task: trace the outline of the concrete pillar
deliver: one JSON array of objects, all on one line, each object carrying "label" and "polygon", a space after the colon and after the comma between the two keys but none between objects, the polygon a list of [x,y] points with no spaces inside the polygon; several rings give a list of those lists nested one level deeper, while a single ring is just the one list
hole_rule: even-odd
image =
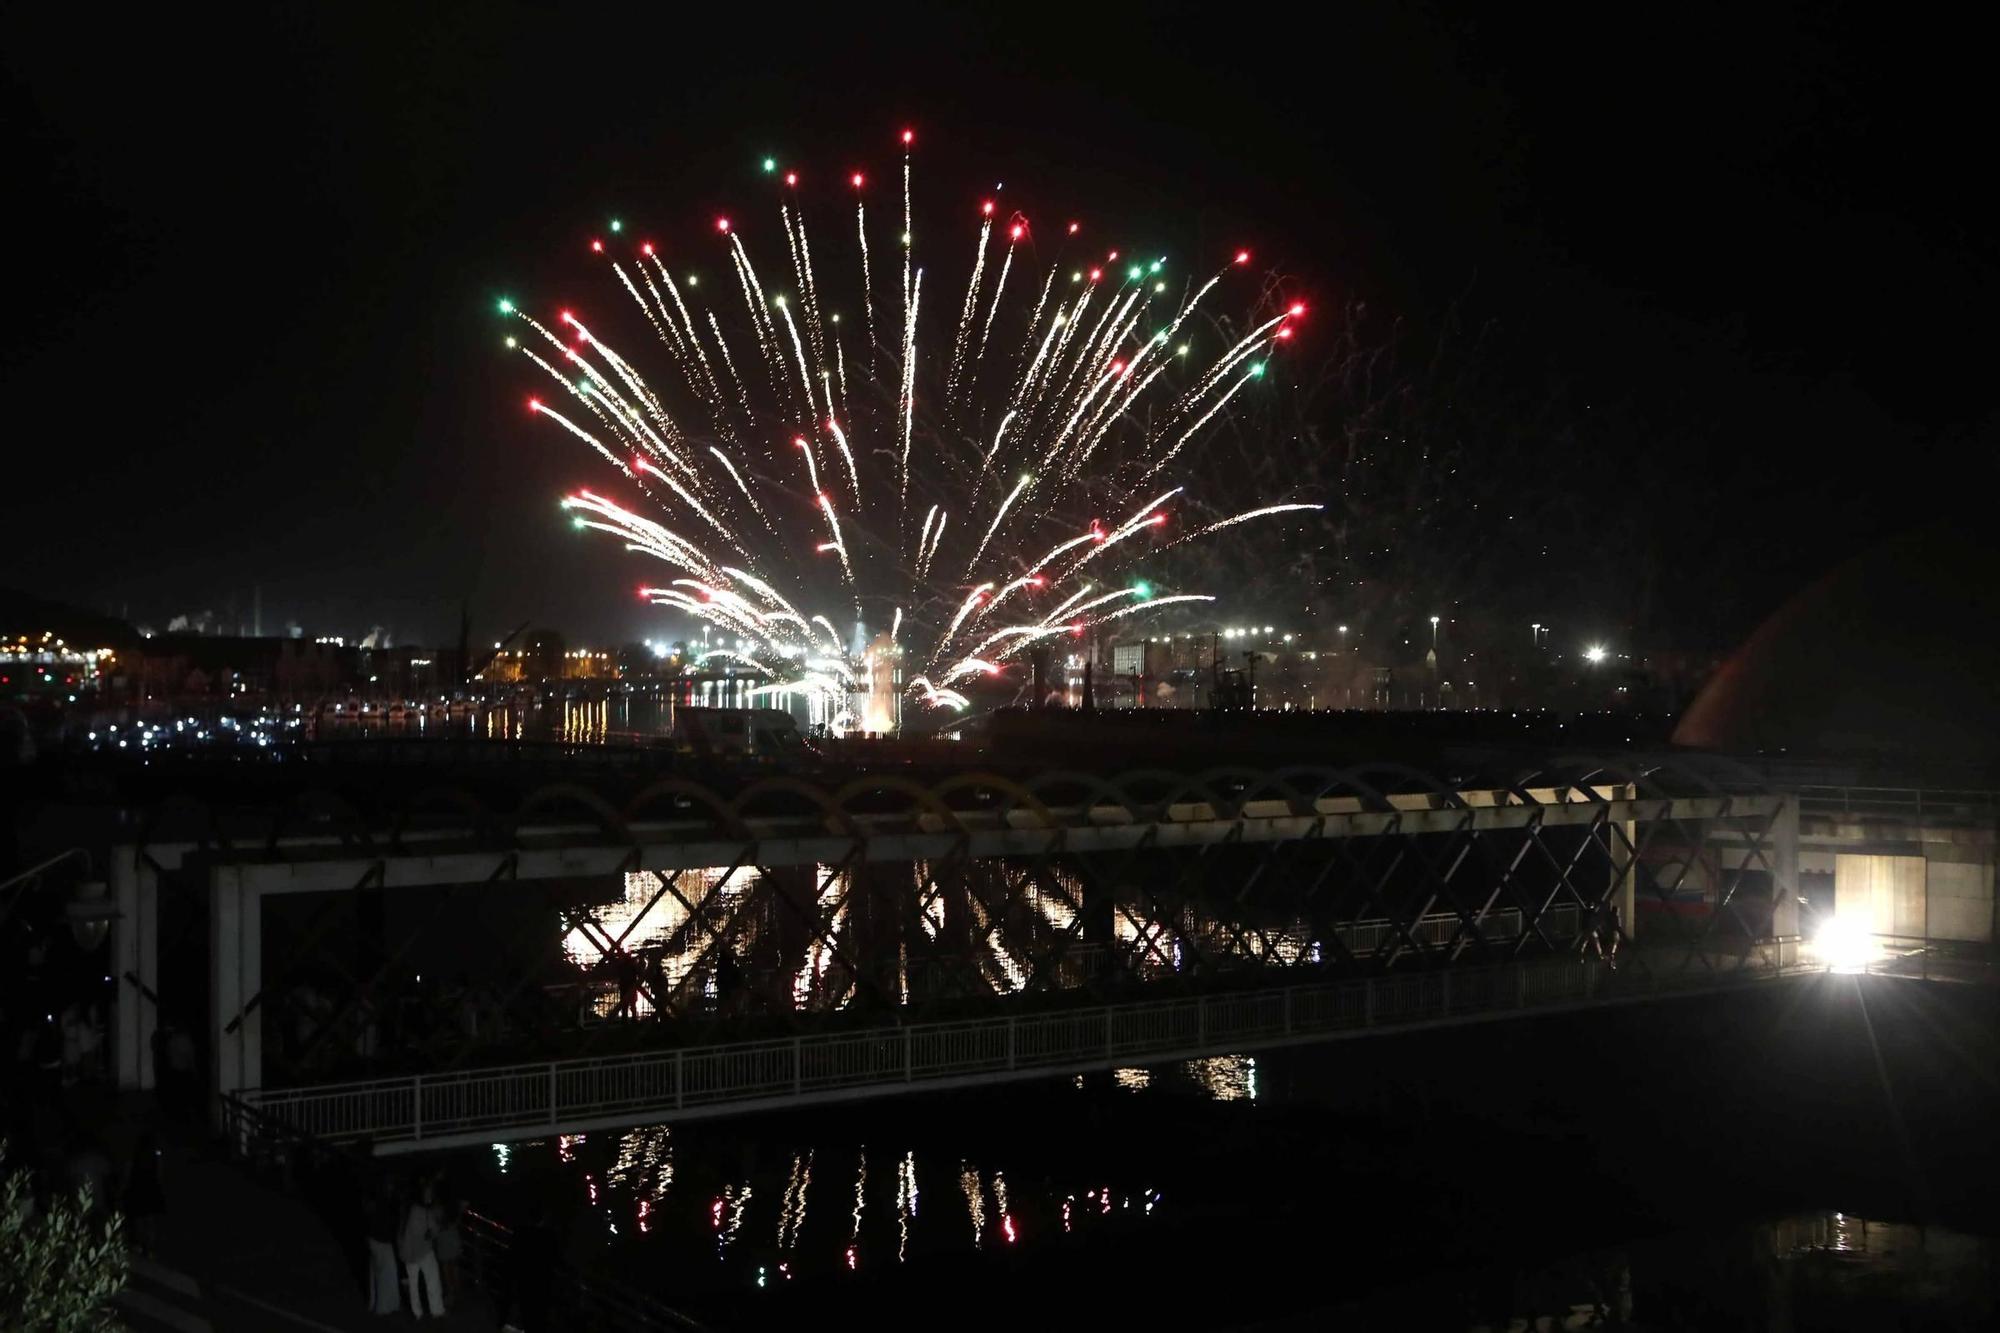
[{"label": "concrete pillar", "polygon": [[764,891],[784,900],[774,903],[769,915],[770,927],[766,937],[769,949],[774,956],[773,973],[764,1002],[770,1012],[789,1013],[794,1007],[794,982],[808,960],[813,939],[810,924],[817,919],[816,891],[822,868],[816,865],[771,867],[764,871]]},{"label": "concrete pillar", "polygon": [[[1611,901],[1615,908],[1619,925],[1629,939],[1636,941],[1637,930],[1636,895],[1638,869],[1635,852],[1639,838],[1638,821],[1634,819],[1619,822],[1617,830],[1610,838],[1610,857],[1614,879]],[[1614,799],[1627,800],[1637,799],[1636,786],[1628,784],[1617,788]]]},{"label": "concrete pillar", "polygon": [[261,892],[246,883],[240,867],[224,866],[211,869],[210,891],[211,1045],[214,1090],[218,1097],[261,1086],[262,1005],[237,1017],[261,989]]},{"label": "concrete pillar", "polygon": [[116,996],[111,1017],[112,1064],[117,1087],[123,1090],[145,1090],[156,1086],[152,1041],[158,1023],[157,1002],[159,961],[157,873],[135,846],[119,845],[111,848],[109,870],[110,890],[117,914],[112,923],[110,969]]},{"label": "concrete pillar", "polygon": [[[1780,810],[1774,820],[1768,836],[1774,873],[1772,933],[1779,937],[1796,937],[1801,933],[1799,825],[1798,796],[1793,793],[1786,793]],[[1788,965],[1799,961],[1799,944],[1791,943],[1780,947],[1779,963]]]}]

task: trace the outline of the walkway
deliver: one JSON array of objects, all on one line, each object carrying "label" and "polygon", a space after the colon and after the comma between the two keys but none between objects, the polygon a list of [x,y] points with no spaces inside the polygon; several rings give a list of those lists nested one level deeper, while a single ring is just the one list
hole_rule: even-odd
[{"label": "walkway", "polygon": [[[138,1333],[172,1330],[176,1333],[361,1333],[416,1324],[406,1316],[375,1318],[366,1312],[363,1286],[322,1215],[306,1201],[261,1182],[193,1127],[161,1117],[150,1096],[113,1097],[80,1088],[63,1109],[70,1125],[88,1127],[116,1164],[129,1162],[138,1135],[149,1130],[158,1137],[167,1213],[158,1229],[158,1254],[133,1257],[131,1280],[115,1303],[121,1320]],[[500,1326],[494,1310],[481,1294],[470,1291],[444,1321],[422,1323],[443,1333],[491,1333]]]},{"label": "walkway", "polygon": [[1766,984],[1813,968],[1781,963],[1790,946],[1775,941],[1742,958],[1709,966],[1683,951],[1626,958],[1620,969],[1575,959],[1381,976],[1342,983],[1301,985],[949,1022],[826,1032],[787,1038],[246,1093],[244,1099],[259,1115],[324,1140],[368,1142],[379,1155],[1014,1081],[1429,1027],[1450,1026]]}]

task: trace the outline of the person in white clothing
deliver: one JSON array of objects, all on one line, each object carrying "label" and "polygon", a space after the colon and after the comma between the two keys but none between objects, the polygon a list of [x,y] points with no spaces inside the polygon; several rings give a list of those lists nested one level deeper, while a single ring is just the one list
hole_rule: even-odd
[{"label": "person in white clothing", "polygon": [[423,1318],[424,1307],[420,1289],[427,1287],[430,1316],[440,1319],[445,1313],[439,1268],[434,1243],[437,1230],[437,1217],[432,1187],[426,1181],[405,1212],[398,1248],[408,1276],[410,1309],[414,1317]]}]

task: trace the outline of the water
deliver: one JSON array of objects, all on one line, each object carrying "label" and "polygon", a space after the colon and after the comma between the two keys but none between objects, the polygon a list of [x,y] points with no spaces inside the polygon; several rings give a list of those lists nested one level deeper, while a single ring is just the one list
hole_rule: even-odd
[{"label": "water", "polygon": [[722,1327],[871,1322],[893,1306],[905,1322],[973,1327],[1126,1322],[1205,1327],[1447,1329],[1585,1327],[1597,1311],[1641,1329],[1986,1328],[1996,1317],[1991,1086],[1966,1097],[1927,1074],[1991,1054],[1993,997],[1920,997],[1914,986],[1869,993],[1840,977],[1824,992],[1719,1000],[1140,1069],[1032,1086],[519,1143],[450,1155],[453,1173],[478,1202],[515,1217],[547,1204],[564,1218],[574,1260],[616,1275]]}]

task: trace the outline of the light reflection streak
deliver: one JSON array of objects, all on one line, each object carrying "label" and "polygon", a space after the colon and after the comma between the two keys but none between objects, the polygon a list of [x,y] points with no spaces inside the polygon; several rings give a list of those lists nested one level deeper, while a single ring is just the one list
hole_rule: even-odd
[{"label": "light reflection streak", "polygon": [[782,1200],[779,1223],[778,1244],[781,1251],[790,1250],[796,1247],[806,1211],[807,1192],[811,1178],[813,1153],[809,1150],[803,1154],[794,1152],[785,1194]]},{"label": "light reflection streak", "polygon": [[1237,1054],[1188,1060],[1183,1066],[1190,1077],[1216,1101],[1254,1100],[1257,1096],[1256,1062],[1253,1056]]},{"label": "light reflection streak", "polygon": [[668,1125],[636,1127],[619,1137],[616,1160],[606,1173],[607,1181],[641,1195],[640,1206],[644,1211],[650,1203],[657,1203],[666,1193],[674,1178],[673,1150]]},{"label": "light reflection streak", "polygon": [[909,1225],[917,1213],[918,1192],[914,1154],[912,1149],[899,1165],[897,1203],[899,1231],[898,1263],[906,1261]]},{"label": "light reflection streak", "polygon": [[1006,1242],[1012,1245],[1017,1239],[1017,1232],[1009,1201],[1004,1172],[996,1170],[994,1184],[996,1207],[1001,1216],[1001,1232]]},{"label": "light reflection streak", "polygon": [[850,1242],[846,1252],[847,1266],[851,1270],[858,1266],[858,1245],[865,1202],[865,1188],[867,1176],[866,1150],[864,1145],[859,1151],[859,1161],[855,1187],[855,1200],[852,1214],[853,1226]]},{"label": "light reflection streak", "polygon": [[711,1207],[711,1221],[717,1232],[717,1261],[724,1259],[728,1249],[742,1229],[748,1204],[753,1195],[753,1188],[747,1182],[739,1188],[732,1184],[725,1184],[721,1196],[714,1201]]},{"label": "light reflection streak", "polygon": [[973,1248],[978,1249],[982,1245],[985,1217],[983,1185],[979,1172],[965,1163],[961,1163],[960,1184],[967,1201],[968,1210],[973,1229]]}]

